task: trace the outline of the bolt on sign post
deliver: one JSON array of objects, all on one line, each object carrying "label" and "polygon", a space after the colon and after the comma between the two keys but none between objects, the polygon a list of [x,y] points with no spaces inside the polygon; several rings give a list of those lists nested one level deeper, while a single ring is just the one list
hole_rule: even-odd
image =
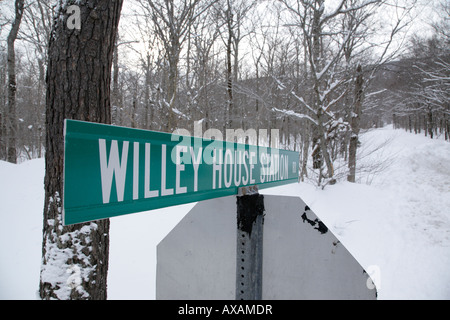
[{"label": "bolt on sign post", "polygon": [[72,120],[65,120],[64,192],[63,203],[63,223],[68,225],[182,204],[237,194],[240,187],[258,185],[259,189],[297,182],[300,153],[272,148],[143,130]]}]

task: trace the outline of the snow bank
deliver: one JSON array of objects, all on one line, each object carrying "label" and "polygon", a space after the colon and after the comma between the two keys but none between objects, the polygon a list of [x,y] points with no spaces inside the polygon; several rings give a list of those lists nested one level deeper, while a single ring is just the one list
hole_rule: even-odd
[{"label": "snow bank", "polygon": [[42,227],[44,196],[44,159],[39,159],[16,165],[0,161],[0,292],[0,299],[36,299],[36,294],[38,290],[42,247]]}]

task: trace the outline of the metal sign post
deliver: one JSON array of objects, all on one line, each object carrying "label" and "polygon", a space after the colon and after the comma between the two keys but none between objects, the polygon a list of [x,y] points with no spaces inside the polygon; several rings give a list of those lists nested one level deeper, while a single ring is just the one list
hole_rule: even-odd
[{"label": "metal sign post", "polygon": [[262,300],[262,273],[263,251],[263,236],[264,210],[264,196],[259,194],[256,186],[252,187],[244,187],[239,189],[239,194],[237,197],[237,241],[236,267],[236,300]]}]

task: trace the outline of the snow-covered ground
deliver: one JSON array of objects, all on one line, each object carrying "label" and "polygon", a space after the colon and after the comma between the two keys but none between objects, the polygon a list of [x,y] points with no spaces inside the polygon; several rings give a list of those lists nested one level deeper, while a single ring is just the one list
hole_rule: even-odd
[{"label": "snow-covered ground", "polygon": [[[361,158],[359,164],[373,173],[360,172],[358,184],[342,182],[322,190],[309,183],[295,184],[262,190],[262,194],[299,195],[333,232],[368,272],[377,284],[379,299],[450,299],[450,181],[450,143],[440,140],[434,140],[387,127],[368,132],[362,136]],[[0,299],[37,299],[41,253],[44,161],[40,159],[14,165],[0,161]],[[155,299],[156,246],[191,208],[193,204],[119,217],[111,219],[110,258],[108,281],[108,299]]]}]

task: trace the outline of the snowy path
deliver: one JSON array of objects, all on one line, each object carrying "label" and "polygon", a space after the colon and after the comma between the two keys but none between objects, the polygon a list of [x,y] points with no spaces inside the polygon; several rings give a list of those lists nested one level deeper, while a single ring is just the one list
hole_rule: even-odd
[{"label": "snowy path", "polygon": [[[358,164],[378,168],[387,167],[374,174],[363,174],[359,176],[360,180],[371,184],[353,184],[345,182],[321,190],[307,183],[268,189],[262,193],[300,196],[343,243],[374,279],[378,286],[379,299],[450,299],[450,160],[450,143],[387,128],[369,131],[362,138],[363,146],[360,151],[364,156]],[[36,292],[38,288],[41,251],[44,161],[40,159],[17,165],[0,162],[0,282],[0,299],[36,299]],[[111,220],[110,264],[108,280],[108,294],[110,299],[155,299],[156,245],[176,224],[193,205],[192,204],[115,218]],[[387,141],[385,148],[370,152]]]},{"label": "snowy path", "polygon": [[[442,140],[432,141],[428,138],[400,131],[385,130],[394,137],[392,141],[387,147],[387,152],[397,154],[392,165],[375,179],[372,185],[377,188],[382,189],[387,195],[386,201],[391,204],[391,221],[399,236],[394,238],[391,244],[395,253],[391,257],[392,261],[386,261],[386,268],[390,270],[385,281],[386,298],[450,299],[450,276],[448,272],[450,265],[450,144]],[[371,133],[373,136],[384,132],[380,131]]]},{"label": "snowy path", "polygon": [[[450,276],[448,272],[450,265],[450,143],[440,140],[434,140],[402,131],[385,128],[369,132],[362,139],[363,144],[371,146],[361,150],[367,155],[360,163],[377,167],[389,166],[374,175],[361,178],[371,181],[370,185],[343,183],[328,187],[323,191],[311,190],[311,186],[298,185],[299,194],[335,233],[378,283],[379,299],[450,299]],[[386,145],[383,149],[372,152],[378,145]]]}]

